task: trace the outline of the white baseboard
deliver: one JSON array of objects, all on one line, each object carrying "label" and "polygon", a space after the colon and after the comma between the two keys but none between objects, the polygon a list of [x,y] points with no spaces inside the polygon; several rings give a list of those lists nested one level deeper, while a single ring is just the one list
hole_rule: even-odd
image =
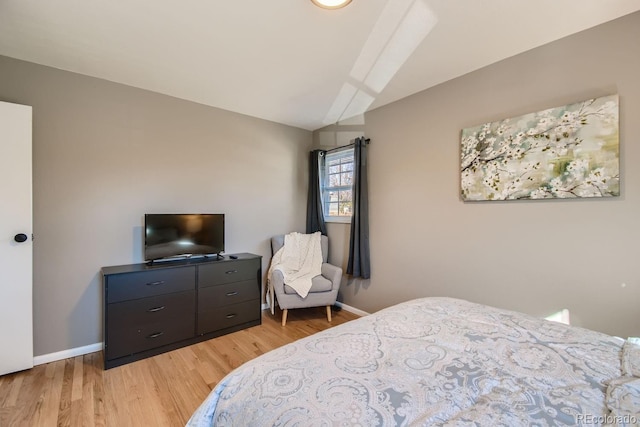
[{"label": "white baseboard", "polygon": [[35,356],[33,360],[34,366],[48,363],[69,358],[91,353],[103,350],[103,342],[93,344],[81,347],[74,348],[53,353],[45,354],[46,355]]},{"label": "white baseboard", "polygon": [[348,305],[341,302],[336,302],[336,305],[344,310],[358,315],[362,317],[369,315],[370,313],[364,311]]}]

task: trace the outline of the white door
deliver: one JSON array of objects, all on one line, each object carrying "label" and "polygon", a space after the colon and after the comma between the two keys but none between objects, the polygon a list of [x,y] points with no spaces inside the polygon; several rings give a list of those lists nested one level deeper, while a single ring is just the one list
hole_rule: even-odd
[{"label": "white door", "polygon": [[0,102],[0,375],[33,367],[32,275],[32,118],[32,108],[29,106]]}]

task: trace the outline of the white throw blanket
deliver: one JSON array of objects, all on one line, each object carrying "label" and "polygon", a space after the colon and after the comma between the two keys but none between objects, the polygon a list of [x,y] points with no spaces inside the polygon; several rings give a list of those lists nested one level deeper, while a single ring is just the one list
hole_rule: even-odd
[{"label": "white throw blanket", "polygon": [[[284,246],[274,254],[268,274],[268,278],[270,283],[273,271],[281,271],[284,277],[284,283],[294,289],[302,298],[306,297],[312,285],[312,278],[321,274],[321,269],[323,260],[321,246],[321,233],[317,232],[312,234],[304,234],[293,232],[284,236]],[[274,307],[273,286],[269,284],[272,312]]]}]

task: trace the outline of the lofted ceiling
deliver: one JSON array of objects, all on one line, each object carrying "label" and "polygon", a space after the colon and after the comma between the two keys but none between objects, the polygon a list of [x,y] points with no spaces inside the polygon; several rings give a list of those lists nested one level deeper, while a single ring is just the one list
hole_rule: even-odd
[{"label": "lofted ceiling", "polygon": [[389,103],[521,52],[630,13],[640,9],[638,0],[354,0],[347,7],[337,10],[324,10],[314,6],[310,0],[179,0],[0,0],[0,54],[11,57],[149,90],[200,103],[309,130],[314,130]]}]

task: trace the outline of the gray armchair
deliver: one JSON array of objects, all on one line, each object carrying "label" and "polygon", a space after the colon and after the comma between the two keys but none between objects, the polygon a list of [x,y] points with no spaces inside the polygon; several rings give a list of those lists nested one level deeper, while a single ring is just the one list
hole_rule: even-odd
[{"label": "gray armchair", "polygon": [[[327,263],[328,249],[328,237],[323,235],[321,238],[321,246],[323,263],[321,267],[321,274],[312,279],[312,286],[307,296],[304,298],[297,294],[295,290],[284,283],[284,278],[282,272],[278,271],[274,271],[270,280],[279,306],[283,310],[282,321],[283,326],[286,324],[288,309],[315,307],[326,306],[327,321],[331,322],[331,306],[335,304],[342,277],[342,268]],[[271,239],[272,254],[275,254],[284,244],[284,235],[278,235]],[[274,304],[274,300],[269,303]]]}]

